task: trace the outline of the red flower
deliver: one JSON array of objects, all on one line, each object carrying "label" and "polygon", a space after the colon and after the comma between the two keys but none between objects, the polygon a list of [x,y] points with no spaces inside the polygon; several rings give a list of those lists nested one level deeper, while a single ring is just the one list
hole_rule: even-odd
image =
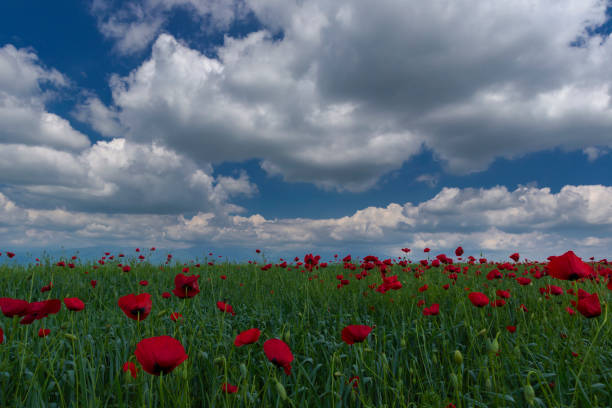
[{"label": "red flower", "polygon": [[0,328],[0,344],[4,343],[4,333],[2,328]]},{"label": "red flower", "polygon": [[168,292],[163,292],[162,295],[163,298],[166,299],[170,298],[171,296],[172,295]]},{"label": "red flower", "polygon": [[424,248],[423,252],[424,251],[426,253],[430,252],[430,248]]},{"label": "red flower", "polygon": [[477,307],[482,307],[486,306],[489,302],[489,298],[483,293],[479,292],[471,292],[468,296],[473,305]]},{"label": "red flower", "polygon": [[548,289],[550,293],[551,294],[556,296],[561,295],[563,294],[563,290],[561,287],[554,285],[548,285]]},{"label": "red flower", "polygon": [[423,292],[427,290],[428,290],[428,285],[426,284],[421,287],[420,286],[418,290],[419,292]]},{"label": "red flower", "polygon": [[15,255],[16,254],[12,252],[8,252],[7,250],[6,254],[9,258],[13,258]]},{"label": "red flower", "polygon": [[351,376],[346,383],[347,384],[352,384],[353,388],[358,388],[360,377],[358,376]]},{"label": "red flower", "polygon": [[457,247],[455,251],[455,255],[458,257],[462,256],[464,252],[463,248],[460,246],[458,247]]},{"label": "red flower", "polygon": [[497,289],[496,294],[498,297],[507,299],[511,296],[509,291],[502,290],[498,290]]},{"label": "red flower", "polygon": [[177,321],[180,319],[182,319],[183,315],[177,312],[173,312],[172,314],[171,312],[170,318],[171,320],[176,322]]},{"label": "red flower", "polygon": [[51,290],[52,287],[53,289],[53,283],[49,283],[49,284],[42,287],[40,291],[42,292],[40,293],[43,293]]},{"label": "red flower", "polygon": [[235,316],[235,313],[232,306],[230,304],[220,301],[219,300],[216,304],[218,309],[221,311],[232,314],[232,316]]},{"label": "red flower", "polygon": [[31,324],[34,320],[38,320],[48,316],[50,314],[54,314],[58,313],[61,308],[61,301],[58,299],[51,299],[43,301],[29,303],[26,311],[23,318],[20,322],[20,324]]},{"label": "red flower", "polygon": [[147,293],[143,293],[138,295],[130,294],[124,296],[119,299],[118,304],[119,306],[128,317],[135,320],[144,320],[148,316],[151,311],[152,305],[151,295]]},{"label": "red flower", "polygon": [[429,315],[434,316],[439,314],[439,304],[435,303],[437,304],[432,304],[430,307],[424,308],[423,313],[423,315]]},{"label": "red flower", "polygon": [[148,281],[146,280],[142,280],[138,283],[142,286],[146,286],[148,285]]},{"label": "red flower", "polygon": [[126,265],[122,267],[122,271],[125,272],[130,272],[131,268],[129,265]]},{"label": "red flower", "polygon": [[601,315],[601,305],[597,293],[594,293],[589,296],[583,298],[578,301],[577,308],[579,312],[583,315],[588,318],[592,318]]},{"label": "red flower", "polygon": [[238,386],[232,385],[228,383],[223,383],[222,386],[222,391],[228,394],[230,394],[237,393],[238,389]]},{"label": "red flower", "polygon": [[570,306],[566,307],[566,311],[567,311],[569,315],[573,315],[577,312],[571,308],[572,307],[568,307]]},{"label": "red flower", "polygon": [[235,339],[234,344],[236,347],[240,347],[244,345],[251,344],[257,342],[260,336],[261,332],[258,328],[252,328],[238,334]]},{"label": "red flower", "polygon": [[19,316],[23,316],[27,313],[29,302],[20,299],[6,298],[0,298],[0,307],[3,314],[7,317]]},{"label": "red flower", "polygon": [[343,328],[341,334],[342,340],[346,342],[349,346],[357,342],[363,342],[373,329],[372,327],[365,325],[350,325]]},{"label": "red flower", "polygon": [[84,302],[79,299],[75,297],[73,298],[64,298],[64,303],[69,310],[74,311],[79,311],[84,310],[85,306]]},{"label": "red flower", "polygon": [[174,283],[175,281],[175,287],[172,292],[179,298],[192,298],[200,292],[197,280],[201,275],[195,275],[187,276],[181,273],[180,273],[175,276]]},{"label": "red flower", "polygon": [[127,372],[129,370],[131,375],[134,379],[137,378],[137,370],[138,370],[136,366],[133,362],[126,362],[123,366],[123,372]]},{"label": "red flower", "polygon": [[145,338],[138,343],[134,354],[141,365],[143,370],[150,374],[158,376],[162,373],[165,375],[173,371],[174,369],[188,358],[184,348],[179,341],[169,336],[161,336],[157,337]]},{"label": "red flower", "polygon": [[269,361],[279,367],[282,367],[287,375],[291,375],[291,362],[295,359],[289,347],[286,343],[279,339],[270,339],[265,342],[263,346],[265,354]]},{"label": "red flower", "polygon": [[256,253],[260,253],[261,252],[260,249],[256,249],[255,251]]},{"label": "red flower", "polygon": [[555,278],[565,280],[574,280],[589,276],[594,273],[591,267],[575,255],[573,251],[569,251],[560,256],[553,256],[549,257],[549,262],[547,266],[549,275]]},{"label": "red flower", "polygon": [[515,279],[519,284],[524,286],[529,284],[531,283],[531,279],[526,277],[519,277]]},{"label": "red flower", "polygon": [[514,253],[509,256],[509,257],[515,261],[516,262],[518,262],[520,258],[519,253]]},{"label": "red flower", "polygon": [[501,307],[505,305],[506,303],[504,299],[497,299],[490,305],[493,307]]},{"label": "red flower", "polygon": [[97,280],[91,280],[90,285],[91,283],[92,288],[95,288],[97,284]]},{"label": "red flower", "polygon": [[45,337],[50,334],[51,330],[50,329],[46,329],[40,328],[38,332],[38,337]]},{"label": "red flower", "polygon": [[516,330],[516,326],[512,326],[508,325],[510,326],[506,326],[506,328],[510,333],[514,333]]}]

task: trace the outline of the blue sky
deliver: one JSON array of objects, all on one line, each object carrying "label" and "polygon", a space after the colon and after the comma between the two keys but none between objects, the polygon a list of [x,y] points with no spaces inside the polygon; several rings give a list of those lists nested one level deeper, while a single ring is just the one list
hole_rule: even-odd
[{"label": "blue sky", "polygon": [[374,8],[366,1],[258,1],[144,0],[128,2],[97,0],[86,2],[3,2],[0,6],[0,124],[0,213],[0,251],[147,246],[201,253],[211,248],[237,258],[260,246],[276,256],[344,252],[398,256],[402,247],[430,247],[444,253],[461,244],[469,253],[501,258],[517,250],[534,259],[573,249],[583,256],[612,257],[612,140],[610,7],[603,1],[543,1],[532,7],[513,2],[494,8],[470,0],[434,3],[383,1]]}]

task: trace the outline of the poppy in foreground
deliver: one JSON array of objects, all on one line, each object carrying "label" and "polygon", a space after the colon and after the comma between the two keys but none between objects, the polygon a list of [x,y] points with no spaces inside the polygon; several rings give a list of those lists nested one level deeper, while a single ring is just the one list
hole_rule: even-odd
[{"label": "poppy in foreground", "polygon": [[265,354],[269,361],[279,367],[282,367],[287,375],[291,375],[291,362],[295,359],[289,347],[286,343],[279,339],[270,339],[265,342],[263,346]]},{"label": "poppy in foreground", "polygon": [[29,302],[19,299],[8,298],[0,298],[0,308],[3,314],[7,317],[19,316],[23,316],[27,313]]},{"label": "poppy in foreground", "polygon": [[74,311],[79,311],[84,310],[85,306],[84,302],[79,299],[75,297],[73,298],[64,298],[64,303],[69,310]]},{"label": "poppy in foreground", "polygon": [[175,287],[172,291],[177,297],[182,298],[192,298],[200,292],[199,287],[197,280],[201,275],[195,275],[187,276],[181,273],[180,273],[175,276],[174,283],[175,281]]},{"label": "poppy in foreground", "polygon": [[228,394],[230,394],[237,393],[238,389],[238,386],[232,385],[228,383],[223,383],[222,386],[222,391]]},{"label": "poppy in foreground", "polygon": [[371,332],[373,328],[369,326],[365,325],[349,325],[344,328],[341,333],[342,340],[351,345],[357,342],[363,342]]},{"label": "poppy in foreground", "polygon": [[581,298],[578,302],[576,307],[581,314],[588,318],[596,317],[601,315],[601,305],[597,293],[590,294],[592,295]]},{"label": "poppy in foreground", "polygon": [[257,342],[260,336],[261,332],[258,328],[252,328],[238,334],[235,339],[234,344],[236,347],[240,347],[244,345],[251,344]]},{"label": "poppy in foreground", "polygon": [[143,293],[138,295],[130,294],[124,296],[119,299],[118,304],[124,313],[131,319],[140,321],[145,319],[151,311],[152,305],[151,295],[147,293]]},{"label": "poppy in foreground", "polygon": [[423,309],[423,315],[429,316],[428,315],[434,316],[439,314],[439,304],[433,304],[429,307],[427,307]]},{"label": "poppy in foreground", "polygon": [[549,257],[549,262],[547,266],[548,272],[549,275],[555,278],[563,280],[576,280],[580,278],[591,276],[593,272],[592,268],[587,264],[582,261],[579,257],[575,255],[573,251],[569,251],[560,256],[553,256]]},{"label": "poppy in foreground", "polygon": [[133,362],[126,362],[123,366],[122,370],[124,371],[122,372],[126,372],[129,370],[131,375],[134,379],[137,378],[137,372],[138,370],[136,366]]},{"label": "poppy in foreground", "polygon": [[477,307],[482,307],[486,306],[489,302],[489,298],[483,293],[479,292],[471,292],[468,296],[473,305]]},{"label": "poppy in foreground", "polygon": [[169,336],[161,336],[143,339],[139,342],[134,353],[142,368],[147,373],[158,376],[162,373],[167,374],[173,371],[174,369],[188,358],[184,348],[179,341]]},{"label": "poppy in foreground", "polygon": [[232,314],[232,316],[235,316],[235,313],[232,306],[230,304],[220,301],[216,303],[218,309],[224,312]]},{"label": "poppy in foreground", "polygon": [[27,310],[23,318],[20,322],[20,324],[31,324],[34,320],[38,320],[48,316],[50,314],[54,314],[58,313],[61,308],[61,301],[58,299],[51,299],[43,301],[29,303]]}]

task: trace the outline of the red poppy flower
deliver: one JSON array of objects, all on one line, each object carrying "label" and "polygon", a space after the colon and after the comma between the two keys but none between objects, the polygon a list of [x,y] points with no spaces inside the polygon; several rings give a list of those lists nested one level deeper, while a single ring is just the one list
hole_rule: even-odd
[{"label": "red poppy flower", "polygon": [[144,320],[148,316],[151,311],[152,305],[151,295],[147,293],[143,293],[138,295],[130,294],[124,296],[119,299],[118,304],[119,306],[128,317],[135,320]]},{"label": "red poppy flower", "polygon": [[504,299],[497,299],[490,305],[493,307],[501,307],[505,305],[506,303]]},{"label": "red poppy flower", "polygon": [[97,280],[91,280],[90,283],[93,289],[94,288],[95,288],[97,284]]},{"label": "red poppy flower", "polygon": [[218,309],[224,312],[232,314],[232,316],[235,316],[235,313],[232,306],[230,304],[220,301],[219,300],[216,304]]},{"label": "red poppy flower", "polygon": [[423,252],[424,251],[426,253],[430,252],[430,248],[424,248]]},{"label": "red poppy flower", "polygon": [[511,296],[509,291],[502,290],[498,290],[497,289],[496,294],[498,297],[507,299]]},{"label": "red poppy flower", "polygon": [[235,339],[234,344],[236,347],[240,347],[244,345],[251,344],[257,342],[260,336],[261,332],[258,328],[252,328],[238,334]]},{"label": "red poppy flower", "polygon": [[489,298],[483,293],[479,292],[471,292],[468,296],[469,299],[474,306],[478,307],[482,307],[486,306],[489,302]]},{"label": "red poppy flower", "polygon": [[226,275],[222,275],[219,277],[223,280],[226,280],[227,278],[227,276]]},{"label": "red poppy flower", "polygon": [[167,374],[173,371],[174,369],[188,358],[184,348],[179,341],[169,336],[161,336],[157,337],[145,338],[138,343],[134,354],[141,365],[143,370],[150,374],[158,376],[162,373]]},{"label": "red poppy flower", "polygon": [[548,287],[547,287],[550,293],[551,294],[557,296],[561,295],[563,294],[563,290],[561,287],[554,285],[548,285]]},{"label": "red poppy flower", "polygon": [[197,280],[201,275],[195,275],[187,276],[181,273],[180,273],[175,276],[174,283],[175,281],[175,287],[172,292],[179,298],[192,298],[200,292]]},{"label": "red poppy flower", "polygon": [[569,315],[573,315],[577,312],[575,310],[568,306],[567,308],[566,306],[566,311],[567,311]]},{"label": "red poppy flower", "polygon": [[38,332],[38,337],[45,337],[50,334],[51,330],[50,329],[46,329],[40,328]]},{"label": "red poppy flower", "polygon": [[20,324],[31,324],[34,320],[38,320],[48,316],[50,314],[54,314],[58,313],[61,308],[61,301],[58,299],[51,299],[43,301],[29,303],[28,306],[27,311],[24,316],[20,322]]},{"label": "red poppy flower", "polygon": [[526,277],[519,277],[515,279],[519,284],[524,286],[529,284],[531,283],[531,279]]},{"label": "red poppy flower", "polygon": [[6,254],[9,258],[13,258],[15,255],[16,254],[12,252],[8,252],[7,250]]},{"label": "red poppy flower", "polygon": [[291,375],[291,362],[295,359],[289,347],[286,343],[279,339],[270,339],[265,342],[263,346],[265,354],[269,361],[279,367],[282,367],[287,375]]},{"label": "red poppy flower", "polygon": [[124,371],[122,372],[126,372],[129,370],[131,375],[134,379],[137,378],[137,372],[138,370],[136,366],[133,362],[126,362],[123,366],[122,370]]},{"label": "red poppy flower", "polygon": [[419,293],[420,292],[423,292],[427,290],[428,290],[428,285],[426,284],[418,288]]},{"label": "red poppy flower", "polygon": [[6,298],[0,298],[0,307],[3,314],[7,317],[19,316],[23,316],[27,313],[29,302],[20,299]]},{"label": "red poppy flower", "polygon": [[2,328],[0,328],[0,344],[4,343],[4,333]]},{"label": "red poppy flower", "polygon": [[176,322],[177,321],[180,319],[182,319],[183,315],[177,312],[173,312],[172,314],[171,312],[170,318],[171,320]]},{"label": "red poppy flower", "polygon": [[499,279],[503,278],[503,275],[499,271],[498,269],[494,269],[487,273],[486,277],[488,280]]},{"label": "red poppy flower", "polygon": [[223,383],[222,386],[222,391],[225,393],[230,394],[237,393],[238,389],[238,386],[232,385],[228,383]]},{"label": "red poppy flower", "polygon": [[444,286],[443,284],[443,288],[446,290],[448,290],[450,286],[449,284],[445,284]]},{"label": "red poppy flower", "polygon": [[40,293],[44,293],[51,290],[52,287],[53,289],[53,283],[49,283],[49,284],[42,287],[40,291],[42,292]]},{"label": "red poppy flower", "polygon": [[360,377],[358,376],[351,376],[346,383],[347,384],[352,384],[353,388],[358,388]]},{"label": "red poppy flower", "polygon": [[594,273],[592,268],[575,255],[573,251],[569,251],[560,256],[553,256],[549,257],[549,262],[547,266],[548,272],[549,275],[555,278],[565,280],[574,280],[589,276]]},{"label": "red poppy flower", "polygon": [[148,281],[146,280],[142,280],[138,283],[142,286],[146,286],[148,285]]},{"label": "red poppy flower", "polygon": [[601,315],[601,305],[597,293],[594,293],[589,296],[583,298],[578,301],[577,308],[579,312],[583,315],[588,318],[592,318]]},{"label": "red poppy flower", "polygon": [[73,298],[64,298],[64,303],[69,310],[74,311],[79,311],[84,310],[85,306],[84,302],[79,299],[75,297]]},{"label": "red poppy flower", "polygon": [[463,248],[460,246],[458,247],[457,247],[455,251],[455,255],[458,257],[462,256],[464,252]]},{"label": "red poppy flower", "polygon": [[351,325],[344,327],[341,333],[342,340],[351,345],[357,342],[363,342],[371,332],[373,328],[369,326],[365,325]]},{"label": "red poppy flower", "polygon": [[516,326],[512,326],[508,325],[510,326],[506,326],[506,328],[510,333],[514,333],[516,330]]},{"label": "red poppy flower", "polygon": [[520,258],[519,253],[514,253],[509,256],[509,257],[515,261],[516,262],[518,262]]},{"label": "red poppy flower", "polygon": [[168,292],[163,292],[162,294],[162,298],[167,299],[171,297],[171,294]]},{"label": "red poppy flower", "polygon": [[439,314],[439,304],[433,304],[429,307],[424,308],[423,313],[423,315],[429,316],[428,315],[434,316]]},{"label": "red poppy flower", "polygon": [[125,272],[129,272],[131,271],[131,267],[129,265],[125,265],[122,267],[122,271]]}]

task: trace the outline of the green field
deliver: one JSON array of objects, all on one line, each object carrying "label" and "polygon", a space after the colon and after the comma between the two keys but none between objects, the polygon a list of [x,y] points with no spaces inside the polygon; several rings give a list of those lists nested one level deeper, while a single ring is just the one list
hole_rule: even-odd
[{"label": "green field", "polygon": [[[462,407],[612,407],[612,338],[609,307],[612,292],[603,273],[595,280],[565,281],[546,276],[534,278],[534,266],[542,271],[542,265],[510,263],[514,271],[502,270],[503,279],[488,280],[486,276],[496,264],[454,264],[460,268],[454,285],[443,265],[426,269],[417,263],[388,266],[386,276],[397,276],[403,287],[382,293],[375,290],[383,283],[378,266],[361,279],[356,279],[361,263],[353,260],[356,270],[345,269],[341,260],[309,272],[291,262],[287,268],[274,266],[262,271],[262,258],[256,258],[259,264],[189,264],[185,275],[197,274],[200,292],[192,298],[162,297],[162,293],[174,289],[174,278],[186,267],[181,264],[155,265],[133,258],[106,259],[105,264],[77,262],[74,268],[56,266],[57,260],[45,260],[38,266],[16,264],[4,257],[0,266],[0,297],[21,299],[31,302],[49,299],[62,300],[61,311],[23,326],[20,317],[0,317],[5,340],[0,346],[0,407],[96,407],[100,406],[209,407],[445,407],[449,404]],[[173,337],[181,343],[189,357],[173,371],[160,377],[143,372],[133,352],[141,339],[164,335]],[[294,356],[290,376],[266,359],[262,343],[274,337],[287,342]],[[128,318],[118,306],[119,297],[129,294],[151,293],[152,311],[142,322]],[[602,313],[592,319],[566,310],[577,297],[564,292],[570,288],[599,294]],[[511,292],[501,307],[474,307],[467,295],[472,291],[484,292],[493,303],[499,288]],[[347,345],[340,335],[346,325],[368,325],[374,328],[363,342]],[[255,344],[234,347],[235,335],[250,328],[260,328],[261,336]],[[76,296],[86,304],[83,311],[68,311],[63,299]],[[561,296],[547,296],[538,289],[553,284],[565,289]],[[126,362],[134,362],[139,371],[135,379],[121,369]],[[423,315],[423,308],[439,303],[439,315]],[[532,283],[522,286],[509,273],[522,277],[525,270]],[[218,300],[232,305],[235,315],[219,310]],[[223,382],[238,386],[236,394],[222,392]],[[37,336],[40,328],[51,329],[48,337]],[[117,266],[119,262],[132,266],[128,273]],[[169,317],[174,311],[183,315],[175,322]],[[43,294],[40,289],[51,282],[53,287]],[[605,271],[606,265],[594,265],[596,270]],[[340,287],[339,275],[349,283]],[[348,380],[358,375],[359,383]],[[506,326],[516,326],[514,334]]]}]

